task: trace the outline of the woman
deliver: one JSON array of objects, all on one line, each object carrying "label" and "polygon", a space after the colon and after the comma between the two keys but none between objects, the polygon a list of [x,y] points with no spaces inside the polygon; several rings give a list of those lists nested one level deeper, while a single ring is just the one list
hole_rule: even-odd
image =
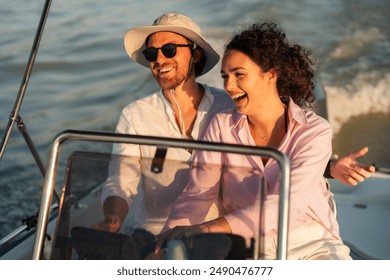
[{"label": "woman", "polygon": [[[284,31],[275,24],[266,22],[259,25],[255,24],[234,37],[226,46],[221,71],[225,89],[237,106],[234,110],[220,113],[213,119],[205,135],[206,141],[275,147],[288,156],[291,163],[291,184],[288,247],[287,259],[350,259],[349,250],[342,242],[337,221],[328,204],[328,194],[325,181],[322,175],[331,154],[331,127],[327,121],[308,109],[314,100],[314,75],[310,53],[298,44],[291,44],[287,41]],[[223,172],[222,177],[220,168],[193,168],[189,183],[181,196],[174,205],[163,232],[158,241],[158,247],[165,241],[198,232],[221,232],[237,234],[247,238],[253,238],[258,228],[259,206],[256,202],[258,176],[249,176],[243,172]],[[264,259],[275,259],[277,247],[279,182],[278,175],[279,170],[275,160],[251,156],[224,154],[202,151],[197,154],[194,162],[225,166],[244,166],[261,172],[264,178],[265,198],[263,203],[261,233],[264,237],[264,247],[261,249]],[[218,196],[220,185],[222,179],[223,207],[224,215],[214,220],[200,224],[212,203]]]}]

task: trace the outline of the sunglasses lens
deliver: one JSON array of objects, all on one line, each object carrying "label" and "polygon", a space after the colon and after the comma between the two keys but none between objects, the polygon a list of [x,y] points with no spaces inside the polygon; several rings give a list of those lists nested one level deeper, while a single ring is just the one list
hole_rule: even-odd
[{"label": "sunglasses lens", "polygon": [[158,49],[154,48],[148,48],[143,51],[143,52],[145,59],[149,61],[150,62],[152,62],[156,60],[157,58]]},{"label": "sunglasses lens", "polygon": [[149,61],[149,62],[153,62],[157,60],[158,51],[160,48],[163,54],[166,58],[171,58],[175,56],[176,54],[176,47],[178,47],[174,44],[167,44],[159,48],[146,48],[143,52],[145,59]]},{"label": "sunglasses lens", "polygon": [[176,45],[172,44],[167,44],[165,45],[161,48],[162,52],[163,53],[165,57],[170,58],[174,57],[176,54]]}]

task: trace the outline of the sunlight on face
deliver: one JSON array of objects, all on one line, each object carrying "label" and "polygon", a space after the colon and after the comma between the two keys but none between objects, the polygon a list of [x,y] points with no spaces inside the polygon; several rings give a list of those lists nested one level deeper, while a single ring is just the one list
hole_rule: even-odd
[{"label": "sunlight on face", "polygon": [[238,111],[243,114],[250,114],[254,110],[258,110],[258,104],[266,97],[269,86],[268,79],[269,73],[264,73],[258,65],[245,54],[236,50],[229,50],[223,57],[221,69],[221,76],[224,81],[224,87],[226,91],[235,103]]},{"label": "sunlight on face", "polygon": [[[165,57],[159,49],[156,61],[150,63],[150,67],[153,75],[159,84],[161,88],[166,89],[173,89],[183,83],[187,77],[189,66],[189,62],[191,58],[191,49],[186,47],[180,47],[176,49],[176,53],[174,57],[170,58]],[[150,36],[148,43],[148,47],[160,48],[164,45],[169,43],[176,44],[190,44],[189,40],[182,36],[178,34],[170,32],[156,32]]]}]

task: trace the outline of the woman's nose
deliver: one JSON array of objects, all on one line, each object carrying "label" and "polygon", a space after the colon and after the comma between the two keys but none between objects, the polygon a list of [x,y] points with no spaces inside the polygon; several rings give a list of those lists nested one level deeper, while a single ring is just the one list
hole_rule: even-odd
[{"label": "woman's nose", "polygon": [[230,91],[236,88],[236,84],[234,79],[233,78],[227,77],[226,79],[225,77],[225,82],[224,84],[225,90]]}]

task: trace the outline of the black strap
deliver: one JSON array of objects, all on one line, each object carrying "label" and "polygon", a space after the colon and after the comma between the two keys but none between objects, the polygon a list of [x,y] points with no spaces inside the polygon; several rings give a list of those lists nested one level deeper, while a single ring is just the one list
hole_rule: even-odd
[{"label": "black strap", "polygon": [[167,148],[165,148],[157,147],[157,149],[154,157],[152,161],[151,170],[152,172],[157,173],[161,173],[163,168],[163,163],[164,163],[167,151]]}]

